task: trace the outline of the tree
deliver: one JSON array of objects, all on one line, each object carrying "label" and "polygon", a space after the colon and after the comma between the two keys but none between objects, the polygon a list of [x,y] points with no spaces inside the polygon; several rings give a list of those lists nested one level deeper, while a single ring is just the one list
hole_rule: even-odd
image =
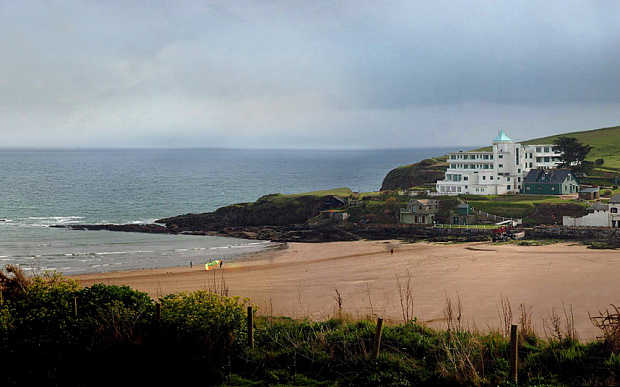
[{"label": "tree", "polygon": [[597,166],[602,166],[604,163],[604,159],[600,158],[602,159],[596,159],[595,162]]},{"label": "tree", "polygon": [[559,157],[560,161],[559,167],[572,169],[577,171],[592,147],[588,145],[584,145],[577,141],[577,139],[572,137],[560,137],[556,139],[553,151],[562,153]]}]

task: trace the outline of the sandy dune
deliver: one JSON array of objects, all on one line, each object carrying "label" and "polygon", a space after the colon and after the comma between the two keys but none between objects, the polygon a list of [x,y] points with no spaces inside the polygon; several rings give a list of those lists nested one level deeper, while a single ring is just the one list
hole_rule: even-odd
[{"label": "sandy dune", "polygon": [[[254,259],[237,263],[225,263],[222,269],[203,271],[200,266],[97,274],[77,276],[85,287],[95,283],[124,284],[148,293],[155,298],[163,294],[209,288],[224,281],[231,294],[249,297],[264,313],[321,319],[335,315],[337,307],[335,288],[341,293],[344,311],[356,316],[379,315],[395,322],[403,320],[396,276],[404,280],[410,273],[414,296],[414,313],[420,321],[440,328],[443,324],[445,301],[447,296],[456,301],[458,292],[468,324],[484,329],[499,326],[500,296],[510,299],[515,317],[519,314],[518,304],[522,302],[530,307],[536,327],[543,334],[542,317],[548,317],[553,307],[563,317],[563,304],[567,309],[572,305],[576,327],[582,339],[592,339],[600,332],[590,324],[588,312],[596,313],[612,304],[620,304],[620,253],[609,250],[592,250],[584,247],[565,244],[533,247],[510,245],[496,245],[489,242],[440,245],[436,244],[362,241],[313,244],[291,243],[288,249],[265,252]],[[395,255],[389,254],[393,246]]]}]

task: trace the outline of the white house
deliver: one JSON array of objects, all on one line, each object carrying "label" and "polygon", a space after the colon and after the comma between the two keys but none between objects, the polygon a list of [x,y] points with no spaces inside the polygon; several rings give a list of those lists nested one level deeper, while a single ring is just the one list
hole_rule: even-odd
[{"label": "white house", "polygon": [[433,224],[437,213],[439,212],[439,200],[433,199],[420,199],[408,201],[407,208],[400,208],[400,222],[404,224]]},{"label": "white house", "polygon": [[449,166],[444,179],[437,182],[436,187],[438,194],[452,195],[465,194],[487,195],[494,194],[516,193],[520,192],[524,177],[530,169],[541,168],[554,168],[559,161],[560,153],[553,152],[553,144],[531,145],[522,145],[511,140],[502,130],[493,141],[492,151],[483,151],[455,152],[447,154]]},{"label": "white house", "polygon": [[609,221],[612,228],[616,228],[620,227],[620,194],[615,195],[608,201],[609,208]]}]

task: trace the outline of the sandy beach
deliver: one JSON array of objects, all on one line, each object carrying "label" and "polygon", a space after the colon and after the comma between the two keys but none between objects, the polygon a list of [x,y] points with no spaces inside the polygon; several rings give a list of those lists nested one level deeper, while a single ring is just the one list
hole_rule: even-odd
[{"label": "sandy beach", "polygon": [[490,242],[455,244],[402,244],[396,241],[359,241],[314,244],[290,243],[287,249],[266,251],[237,263],[224,263],[223,268],[207,271],[200,265],[149,270],[106,273],[76,276],[84,287],[99,283],[131,286],[156,298],[169,293],[211,288],[224,282],[230,294],[247,297],[266,314],[324,319],[337,314],[336,288],[342,297],[344,311],[354,316],[381,316],[392,322],[403,321],[396,276],[405,281],[409,272],[414,296],[413,312],[420,322],[436,327],[445,326],[444,311],[447,296],[454,302],[460,297],[464,317],[468,324],[482,330],[500,327],[501,296],[507,297],[512,305],[515,324],[519,314],[518,304],[524,303],[531,312],[537,331],[544,335],[542,319],[548,317],[553,308],[563,317],[563,305],[567,310],[572,306],[576,329],[583,340],[594,339],[600,332],[590,323],[588,312],[595,314],[613,304],[618,304],[620,263],[620,253],[612,250],[594,250],[581,246],[566,244],[538,246],[497,245]]}]

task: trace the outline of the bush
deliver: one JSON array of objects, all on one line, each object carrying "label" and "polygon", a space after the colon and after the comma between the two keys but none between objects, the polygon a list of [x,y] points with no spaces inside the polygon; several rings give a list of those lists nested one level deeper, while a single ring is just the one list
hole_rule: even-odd
[{"label": "bush", "polygon": [[613,193],[611,190],[605,190],[603,194],[604,197],[611,197]]},{"label": "bush", "polygon": [[247,341],[246,329],[247,325],[244,307],[248,300],[237,297],[225,297],[203,291],[197,291],[193,293],[181,293],[168,295],[160,299],[162,306],[161,324],[164,335],[177,344],[196,355],[200,354],[213,358],[243,347]]}]

